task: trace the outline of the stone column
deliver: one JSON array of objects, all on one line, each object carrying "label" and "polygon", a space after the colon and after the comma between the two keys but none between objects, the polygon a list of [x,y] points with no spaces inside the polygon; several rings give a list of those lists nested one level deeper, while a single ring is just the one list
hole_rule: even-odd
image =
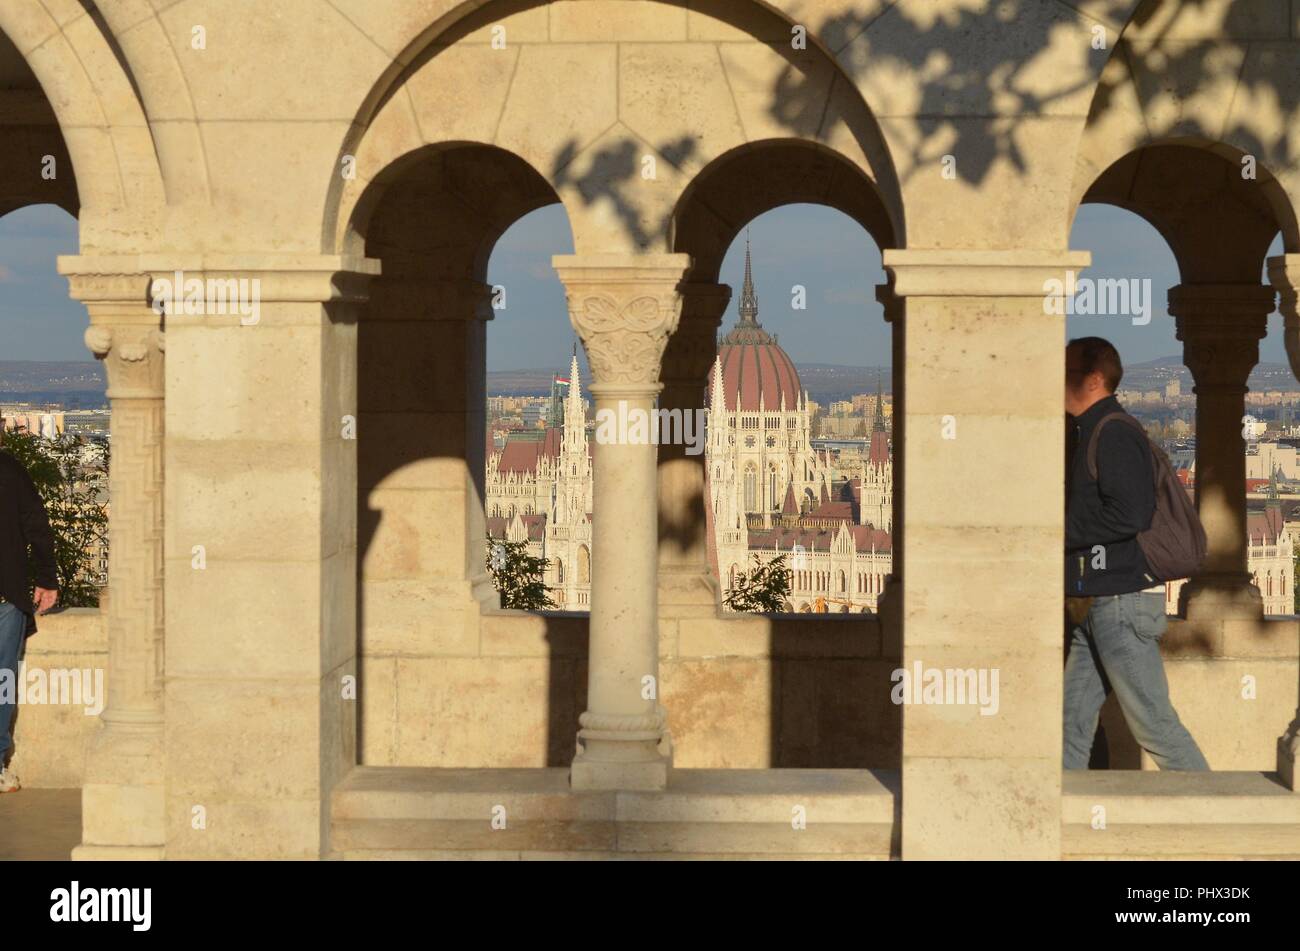
[{"label": "stone column", "polygon": [[690,416],[690,431],[700,451],[692,455],[684,443],[661,444],[658,453],[659,542],[658,563],[659,613],[661,617],[714,616],[719,608],[719,586],[708,562],[708,499],[705,481],[706,456],[703,450],[706,433],[699,418],[717,351],[716,335],[732,292],[726,284],[688,283],[681,285],[682,305],[680,325],[668,340],[663,359],[659,407],[681,411],[685,427]]},{"label": "stone column", "polygon": [[[905,389],[902,504],[894,523],[907,526],[902,599],[904,695],[902,751],[902,852],[904,858],[1059,858],[1061,823],[1062,618],[1064,590],[1064,316],[1048,306],[1049,280],[1064,284],[1066,272],[1087,266],[1085,251],[890,250],[883,257],[897,296],[904,299],[905,359],[894,364]],[[937,674],[943,684],[970,671],[985,684],[985,703],[977,692],[929,703],[923,688]]]},{"label": "stone column", "polygon": [[876,288],[876,295],[884,310],[884,318],[891,326],[891,389],[892,401],[891,438],[894,481],[893,502],[894,514],[891,533],[891,570],[879,599],[877,612],[882,626],[882,635],[886,656],[900,656],[902,647],[902,594],[904,558],[903,554],[905,526],[902,516],[904,509],[905,476],[904,429],[906,418],[905,397],[906,329],[904,300],[897,295],[891,280]]},{"label": "stone column", "polygon": [[[165,741],[168,858],[314,859],[329,855],[329,808],[333,787],[357,762],[356,514],[357,510],[357,325],[377,261],[333,256],[248,253],[240,256],[207,255],[145,267],[156,274],[155,287],[175,274],[198,291],[168,315],[165,565],[167,604],[166,706],[169,713]],[[223,290],[243,307],[218,299]]]},{"label": "stone column", "polygon": [[671,765],[671,742],[663,709],[658,701],[657,534],[656,446],[631,429],[622,432],[618,422],[643,414],[652,420],[656,396],[660,391],[660,364],[669,335],[677,328],[682,306],[678,285],[690,262],[687,255],[556,255],[554,265],[565,286],[571,319],[586,349],[592,372],[597,429],[593,458],[593,554],[589,654],[588,709],[581,716],[577,751],[570,774],[574,789],[665,789]]},{"label": "stone column", "polygon": [[88,347],[105,366],[111,412],[111,458],[109,472],[109,581],[104,612],[108,634],[107,701],[100,718],[102,726],[89,743],[82,797],[82,841],[73,852],[73,859],[162,859],[164,847],[163,686],[164,628],[163,554],[164,338],[161,317],[148,306],[149,278],[134,259],[67,256],[59,259],[59,271],[69,278],[71,296],[85,303],[91,320],[85,338]]},{"label": "stone column", "polygon": [[1169,289],[1169,312],[1176,317],[1177,335],[1184,345],[1183,361],[1194,377],[1196,397],[1196,459],[1195,488],[1197,508],[1207,535],[1207,555],[1201,572],[1184,586],[1184,614],[1191,621],[1215,622],[1229,618],[1262,618],[1262,599],[1247,568],[1245,446],[1242,432],[1247,378],[1258,360],[1258,341],[1265,335],[1267,314],[1273,309],[1274,290],[1257,285],[1182,285]]},{"label": "stone column", "polygon": [[[1283,316],[1286,351],[1294,374],[1300,378],[1300,285],[1300,253],[1268,258],[1268,273],[1270,284],[1279,294],[1278,308]],[[1278,771],[1284,783],[1293,791],[1300,792],[1300,705],[1295,716],[1278,741]]]},{"label": "stone column", "polygon": [[358,332],[359,535],[362,541],[362,652],[411,657],[436,652],[463,655],[477,652],[481,611],[500,602],[485,564],[484,463],[486,400],[486,323],[492,316],[490,287],[480,282],[386,273],[370,286],[370,304]]}]

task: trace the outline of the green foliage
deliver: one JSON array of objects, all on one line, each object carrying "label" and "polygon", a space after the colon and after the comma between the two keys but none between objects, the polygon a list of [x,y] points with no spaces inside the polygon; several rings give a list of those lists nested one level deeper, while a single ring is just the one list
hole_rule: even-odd
[{"label": "green foliage", "polygon": [[60,581],[59,604],[66,607],[98,607],[101,592],[99,562],[101,545],[107,538],[109,449],[107,444],[91,442],[79,435],[65,435],[52,440],[27,432],[5,433],[2,448],[19,460],[34,482],[43,501],[55,539],[56,561]]},{"label": "green foliage", "polygon": [[486,564],[501,598],[501,607],[526,610],[541,610],[556,607],[543,580],[544,575],[550,560],[529,555],[526,541],[514,542],[496,539],[488,535]]},{"label": "green foliage", "polygon": [[1293,612],[1300,615],[1300,588],[1297,587],[1297,582],[1300,582],[1300,543],[1293,546],[1293,565],[1294,569],[1293,576]]},{"label": "green foliage", "polygon": [[736,611],[759,613],[777,613],[787,610],[785,604],[791,590],[792,573],[786,565],[787,555],[783,554],[769,562],[764,562],[754,553],[753,557],[754,567],[750,572],[739,574],[734,585],[724,598],[726,606]]}]

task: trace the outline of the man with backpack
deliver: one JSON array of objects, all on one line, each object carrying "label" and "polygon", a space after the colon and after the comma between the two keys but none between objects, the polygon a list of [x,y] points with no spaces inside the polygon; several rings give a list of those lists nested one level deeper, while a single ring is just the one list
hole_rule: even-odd
[{"label": "man with backpack", "polygon": [[1064,768],[1087,769],[1101,706],[1112,688],[1134,738],[1162,769],[1207,770],[1209,765],[1172,706],[1158,643],[1166,628],[1165,582],[1190,575],[1204,556],[1205,537],[1196,514],[1162,452],[1150,442],[1139,422],[1125,412],[1114,395],[1122,376],[1122,365],[1115,347],[1099,336],[1071,340],[1066,350],[1066,410],[1077,429],[1074,454],[1067,472],[1066,543],[1066,598],[1072,624],[1064,681]]}]

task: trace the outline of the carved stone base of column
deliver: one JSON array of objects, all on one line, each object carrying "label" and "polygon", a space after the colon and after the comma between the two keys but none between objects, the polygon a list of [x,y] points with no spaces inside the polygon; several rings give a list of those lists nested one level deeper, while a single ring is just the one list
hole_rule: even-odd
[{"label": "carved stone base of column", "polygon": [[115,719],[107,721],[90,742],[86,764],[87,780],[82,789],[82,842],[74,852],[73,858],[117,858],[120,851],[133,853],[136,858],[162,858],[166,840],[163,724],[156,714],[118,714]]},{"label": "carved stone base of column", "polygon": [[1284,784],[1293,791],[1300,793],[1300,709],[1298,709],[1296,717],[1278,742],[1277,770]]},{"label": "carved stone base of column", "polygon": [[657,791],[666,789],[672,768],[672,736],[664,724],[664,711],[661,705],[656,714],[648,717],[597,715],[587,712],[579,717],[583,728],[578,732],[577,753],[570,770],[570,785],[573,790],[596,791]]},{"label": "carved stone base of column", "polygon": [[677,568],[660,565],[658,572],[658,608],[660,618],[713,617],[719,611],[720,598],[719,587],[711,572],[688,567]]},{"label": "carved stone base of column", "polygon": [[1245,573],[1203,575],[1187,582],[1180,593],[1180,611],[1190,622],[1203,621],[1210,622],[1229,619],[1258,619],[1263,617],[1263,606],[1261,594],[1251,581],[1251,576]]}]

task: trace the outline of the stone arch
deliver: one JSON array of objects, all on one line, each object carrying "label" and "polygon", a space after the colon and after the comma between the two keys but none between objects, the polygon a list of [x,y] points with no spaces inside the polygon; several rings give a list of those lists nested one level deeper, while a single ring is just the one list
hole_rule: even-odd
[{"label": "stone arch", "polygon": [[[363,98],[337,158],[355,157],[355,180],[332,173],[322,223],[322,248],[330,254],[358,247],[348,225],[374,177],[400,156],[441,141],[476,141],[512,151],[541,171],[565,204],[573,226],[576,253],[671,250],[676,211],[683,193],[702,170],[726,153],[779,138],[815,144],[881,185],[893,234],[902,235],[902,202],[886,143],[857,86],[815,34],[806,50],[793,51],[789,42],[792,19],[763,3],[707,0],[690,5],[697,42],[663,43],[665,24],[686,23],[687,9],[671,2],[645,4],[618,29],[581,37],[586,49],[579,55],[572,41],[582,27],[557,24],[535,35],[528,16],[538,2],[461,3],[415,35]],[[489,49],[483,36],[495,26],[529,38],[525,48]],[[609,19],[616,22],[625,5],[609,2]],[[648,101],[633,90],[656,89]],[[455,90],[474,88],[473,102]],[[617,43],[640,45],[618,54]],[[654,82],[639,83],[642,72]],[[646,177],[647,159],[655,173]]]},{"label": "stone arch", "polygon": [[[368,300],[356,310],[354,374],[349,374],[357,421],[356,505],[357,625],[360,657],[374,657],[396,644],[413,657],[437,658],[445,652],[438,632],[450,617],[467,632],[477,632],[483,612],[500,606],[496,589],[486,569],[486,327],[493,314],[491,288],[484,283],[489,257],[500,236],[519,218],[558,199],[542,177],[519,157],[501,149],[465,140],[422,146],[399,155],[370,179],[347,224],[352,253],[379,262],[380,274],[370,283]],[[535,475],[520,477],[503,508],[508,523],[525,509]],[[430,754],[365,746],[363,729],[362,762]]]},{"label": "stone arch", "polygon": [[1098,199],[1098,186],[1138,154],[1170,156],[1166,148],[1181,147],[1216,155],[1240,173],[1242,157],[1251,156],[1259,174],[1252,187],[1269,207],[1289,253],[1300,251],[1296,209],[1300,204],[1300,166],[1296,165],[1289,133],[1300,120],[1300,88],[1285,78],[1294,75],[1293,62],[1277,44],[1261,43],[1263,24],[1252,19],[1242,5],[1223,5],[1223,21],[1200,17],[1195,9],[1158,0],[1144,0],[1135,7],[1097,81],[1078,148],[1065,234],[1080,203]]},{"label": "stone arch", "polygon": [[896,201],[888,201],[876,184],[864,171],[841,155],[814,142],[780,139],[750,144],[719,157],[695,177],[674,212],[673,250],[692,254],[691,280],[714,283],[718,278],[725,253],[748,221],[782,205],[796,203],[820,204],[837,210],[858,222],[881,249],[901,246],[902,218]]},{"label": "stone arch", "polygon": [[1074,215],[1084,203],[1109,203],[1139,215],[1160,233],[1176,258],[1182,281],[1201,283],[1248,283],[1257,280],[1270,244],[1280,231],[1288,249],[1298,246],[1297,218],[1286,192],[1267,169],[1259,166],[1259,180],[1242,179],[1239,161],[1244,154],[1225,144],[1186,139],[1149,143],[1124,154],[1091,181],[1072,210]]},{"label": "stone arch", "polygon": [[[53,115],[75,173],[77,204],[69,209],[65,196],[58,202],[80,217],[82,251],[91,251],[121,242],[123,233],[144,237],[157,222],[165,203],[163,180],[156,147],[132,76],[112,34],[103,21],[87,11],[61,23],[41,0],[12,0],[0,6],[0,29],[37,81],[44,104]],[[109,224],[100,218],[130,209],[130,216]],[[36,103],[31,107],[38,115],[43,105]]]}]

